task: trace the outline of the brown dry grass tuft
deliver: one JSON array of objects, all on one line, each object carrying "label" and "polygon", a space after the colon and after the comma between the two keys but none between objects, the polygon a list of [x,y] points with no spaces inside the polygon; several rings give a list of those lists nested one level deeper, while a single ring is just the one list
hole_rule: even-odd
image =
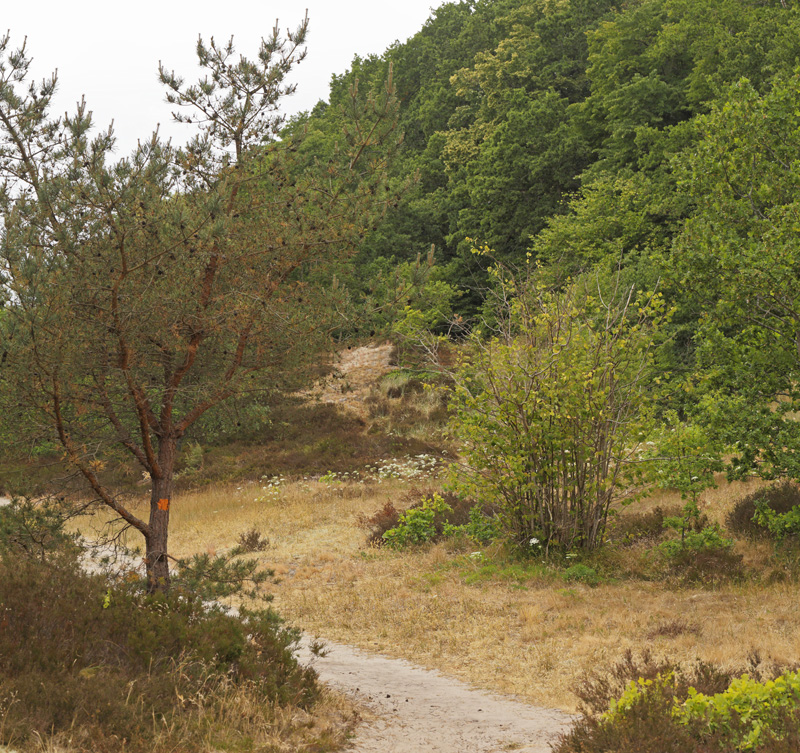
[{"label": "brown dry grass tuft", "polygon": [[[246,693],[232,691],[215,712],[216,717],[207,734],[208,738],[199,749],[194,743],[190,749],[201,753],[218,753],[221,744],[225,750],[263,750],[278,753],[321,753],[343,749],[362,717],[363,710],[349,698],[339,693],[324,690],[310,713],[296,706],[274,706],[267,710]],[[73,732],[38,735],[32,747],[25,748],[38,753],[77,753],[87,750],[87,740],[75,741]],[[163,728],[153,743],[155,751],[172,751],[185,749],[175,746],[175,729]],[[208,725],[201,703],[191,710],[199,724]],[[0,746],[0,753],[11,753],[11,749]]]},{"label": "brown dry grass tuft", "polygon": [[[277,610],[302,629],[335,640],[400,657],[458,676],[478,686],[517,695],[534,703],[571,710],[577,705],[571,689],[588,670],[614,661],[627,649],[650,648],[678,660],[702,659],[724,666],[743,665],[752,649],[781,663],[800,658],[800,613],[796,610],[800,587],[791,581],[767,584],[753,580],[708,589],[634,580],[602,583],[595,588],[530,574],[512,578],[478,577],[485,563],[500,559],[491,550],[476,558],[455,543],[442,543],[427,549],[399,553],[368,547],[357,516],[370,515],[389,502],[407,504],[408,481],[392,480],[376,483],[325,483],[315,479],[284,483],[276,492],[266,492],[256,483],[182,494],[173,502],[172,545],[176,555],[233,548],[241,533],[255,527],[270,540],[271,547],[259,555],[262,562],[275,570],[277,581],[271,588]],[[720,479],[719,487],[703,494],[701,509],[713,520],[721,521],[735,500],[755,488],[755,484],[728,485]],[[741,545],[747,565],[764,568],[772,549],[757,543]],[[638,511],[681,504],[678,496],[661,492],[639,506]],[[636,558],[634,548],[618,556]]]}]

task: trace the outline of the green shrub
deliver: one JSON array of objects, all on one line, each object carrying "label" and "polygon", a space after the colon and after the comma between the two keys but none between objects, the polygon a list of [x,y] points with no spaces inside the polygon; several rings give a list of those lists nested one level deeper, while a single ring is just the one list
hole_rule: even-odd
[{"label": "green shrub", "polygon": [[488,544],[502,536],[503,532],[503,528],[499,518],[495,515],[487,514],[477,505],[469,508],[469,522],[464,525],[450,528],[449,535],[457,534],[462,532],[478,543],[483,544]]},{"label": "green shrub", "polygon": [[781,483],[750,493],[737,501],[726,517],[726,525],[728,529],[739,535],[754,538],[769,536],[771,532],[768,526],[760,525],[755,519],[759,502],[764,508],[764,515],[768,516],[767,509],[778,514],[787,513],[800,504],[800,486],[795,482],[787,480]]},{"label": "green shrub", "polygon": [[785,512],[776,512],[764,500],[759,500],[756,504],[756,509],[754,517],[754,522],[767,531],[778,541],[783,541],[787,539],[797,539],[800,535],[800,506],[796,506]]},{"label": "green shrub", "polygon": [[562,575],[563,579],[567,582],[578,582],[593,586],[599,584],[600,578],[596,570],[582,563],[577,563],[567,568]]},{"label": "green shrub", "polygon": [[658,546],[666,557],[670,570],[686,583],[703,583],[711,585],[743,577],[742,556],[733,551],[734,541],[723,537],[720,528],[715,525],[708,525],[697,531],[687,531],[682,538],[664,542]]},{"label": "green shrub", "polygon": [[742,557],[733,551],[734,541],[723,536],[719,526],[708,522],[708,517],[700,512],[695,498],[686,503],[680,516],[664,518],[664,526],[677,532],[681,536],[664,542],[659,545],[659,549],[666,555],[670,568],[686,582],[702,582],[711,584],[743,576]]},{"label": "green shrub", "polygon": [[686,531],[680,539],[674,539],[664,542],[659,546],[670,558],[677,558],[686,553],[714,551],[730,551],[734,545],[734,540],[723,537],[720,527],[716,525],[708,525],[697,531]]},{"label": "green shrub", "polygon": [[[704,723],[712,733],[720,732],[736,746],[736,750],[748,751],[757,749],[762,741],[769,738],[783,740],[790,730],[784,727],[791,718],[786,712],[797,711],[800,706],[800,672],[788,672],[773,680],[760,683],[745,675],[733,681],[725,692],[709,696],[690,688],[688,698],[673,709],[673,717],[681,724],[690,725],[694,722]],[[797,718],[792,727],[797,731]]]},{"label": "green shrub", "polygon": [[754,679],[738,670],[726,671],[702,662],[687,666],[656,658],[646,650],[636,657],[629,650],[621,661],[588,677],[577,686],[576,692],[581,701],[582,716],[554,747],[554,753],[776,753],[800,750],[800,681],[795,670],[783,671],[761,664],[756,656],[751,662],[752,672],[760,678]]},{"label": "green shrub", "polygon": [[[454,480],[460,490],[473,497],[497,501],[506,531],[518,543],[540,538],[545,553],[554,545],[565,551],[577,548],[593,549],[602,543],[608,513],[614,501],[629,500],[636,476],[642,469],[638,452],[652,424],[649,414],[651,403],[644,388],[650,372],[652,336],[661,303],[655,297],[633,304],[632,293],[616,299],[597,297],[597,281],[585,279],[559,292],[549,291],[535,281],[517,284],[512,280],[501,284],[509,304],[496,331],[501,335],[486,341],[477,333],[454,376],[452,428],[465,462],[453,467]],[[504,279],[505,270],[496,269],[497,279]]]},{"label": "green shrub", "polygon": [[438,494],[434,493],[431,497],[424,499],[421,507],[412,507],[400,515],[397,525],[383,534],[383,541],[392,548],[399,549],[412,545],[419,545],[432,541],[437,534],[436,517],[452,511],[452,507]]},{"label": "green shrub", "polygon": [[400,549],[410,545],[417,545],[447,538],[466,536],[480,544],[487,544],[499,537],[503,530],[499,520],[494,514],[491,507],[480,505],[451,493],[425,495],[421,501],[413,504],[403,513],[399,513],[391,502],[387,502],[383,508],[370,517],[362,516],[359,520],[360,525],[370,531],[370,542],[386,544],[392,548]]},{"label": "green shrub", "polygon": [[186,443],[176,464],[176,467],[181,476],[189,476],[197,473],[202,469],[204,456],[203,449],[200,443],[195,442]]},{"label": "green shrub", "polygon": [[679,725],[687,729],[689,739],[694,738],[697,744],[708,738],[725,741],[727,751],[755,751],[765,740],[777,741],[786,739],[791,727],[796,734],[800,719],[792,717],[791,712],[796,712],[800,706],[800,673],[789,672],[770,681],[759,682],[745,675],[733,680],[726,690],[710,695],[699,692],[693,687],[689,687],[684,700],[675,695],[678,689],[678,682],[673,671],[652,678],[632,680],[619,698],[611,702],[609,709],[601,718],[601,723],[612,726],[620,724],[635,707],[642,705],[661,707],[667,724]]}]

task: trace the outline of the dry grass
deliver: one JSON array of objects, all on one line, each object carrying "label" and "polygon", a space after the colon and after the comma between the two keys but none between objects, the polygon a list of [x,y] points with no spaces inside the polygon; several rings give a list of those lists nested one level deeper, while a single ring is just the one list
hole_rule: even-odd
[{"label": "dry grass", "polygon": [[[232,692],[221,710],[218,726],[228,731],[224,746],[242,744],[242,750],[265,750],[277,753],[319,753],[342,750],[362,717],[362,711],[350,698],[338,693],[324,691],[313,709],[313,714],[294,706],[274,706],[265,715],[263,705],[256,705],[255,701],[243,693]],[[37,753],[74,753],[87,747],[73,744],[73,731],[40,736],[26,748]],[[221,736],[218,731],[209,733],[207,742],[200,748],[192,747],[200,753],[217,753]],[[157,735],[154,744],[157,750],[176,750],[174,740],[167,739],[174,730],[162,729],[166,744],[162,746]],[[0,745],[0,753],[13,753],[12,749]],[[241,740],[235,740],[236,734],[240,735]]]},{"label": "dry grass", "polygon": [[[457,570],[437,570],[450,555],[441,545],[428,552],[406,555],[383,553],[365,559],[316,564],[299,569],[276,589],[278,608],[301,625],[335,639],[406,658],[455,674],[477,685],[516,694],[536,703],[567,709],[575,708],[571,688],[577,678],[593,667],[616,660],[624,649],[650,646],[677,659],[701,658],[724,665],[743,664],[751,648],[782,662],[800,656],[800,618],[795,607],[800,591],[795,585],[730,586],[713,591],[697,589],[667,589],[656,583],[628,582],[588,587],[531,586],[525,591],[496,581],[466,587]],[[678,615],[692,628],[672,633],[659,629],[675,620]],[[433,571],[437,577],[420,577]]]},{"label": "dry grass", "polygon": [[[524,580],[493,578],[467,585],[465,577],[483,566],[451,543],[405,553],[365,548],[365,533],[355,525],[359,513],[370,514],[389,500],[396,503],[408,492],[409,482],[333,483],[309,480],[287,483],[270,493],[257,483],[184,494],[174,500],[171,539],[174,553],[221,552],[235,545],[239,534],[256,527],[272,544],[259,558],[275,570],[277,582],[272,586],[277,610],[303,629],[336,640],[407,659],[461,677],[478,686],[515,694],[532,702],[572,710],[576,702],[570,690],[576,679],[595,666],[615,660],[627,648],[651,647],[678,659],[700,658],[727,666],[742,664],[752,649],[781,662],[800,658],[800,614],[796,609],[800,588],[793,583],[725,585],[712,590],[630,580],[590,587],[534,577]],[[731,503],[754,486],[721,484],[704,495],[701,507],[712,520],[722,520]],[[742,551],[751,565],[761,566],[769,558],[769,546],[755,544]],[[662,493],[643,503],[643,508],[679,503],[677,496]]]},{"label": "dry grass", "polygon": [[[241,533],[255,529],[268,538],[271,543],[263,558],[281,563],[327,555],[350,556],[363,543],[364,533],[354,525],[357,514],[371,510],[388,495],[401,494],[407,487],[402,483],[394,480],[361,483],[325,482],[317,480],[305,480],[271,486],[267,480],[178,493],[173,498],[170,511],[170,551],[176,558],[197,553],[219,554],[234,547]],[[135,515],[147,517],[147,503],[143,496],[141,501],[130,506]],[[104,510],[99,510],[91,530],[97,530],[111,518]],[[139,535],[130,531],[122,538],[125,544],[135,546],[141,543]]]}]

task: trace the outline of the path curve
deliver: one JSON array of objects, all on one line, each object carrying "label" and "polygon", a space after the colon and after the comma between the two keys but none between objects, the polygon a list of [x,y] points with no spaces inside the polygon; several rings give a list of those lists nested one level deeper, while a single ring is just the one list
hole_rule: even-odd
[{"label": "path curve", "polygon": [[358,727],[351,753],[498,753],[502,751],[518,751],[522,753],[550,753],[550,743],[569,727],[572,717],[560,711],[536,707],[473,688],[463,682],[401,660],[368,653],[352,647],[324,641],[329,654],[321,658],[312,656],[306,638],[301,646],[298,657],[315,668],[324,683],[356,697],[376,716]]}]

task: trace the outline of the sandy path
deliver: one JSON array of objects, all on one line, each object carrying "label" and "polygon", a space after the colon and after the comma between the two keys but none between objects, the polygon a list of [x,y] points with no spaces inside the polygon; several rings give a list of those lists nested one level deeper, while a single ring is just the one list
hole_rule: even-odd
[{"label": "sandy path", "polygon": [[312,664],[326,684],[356,696],[376,716],[359,727],[351,751],[355,753],[494,753],[502,751],[519,751],[523,753],[550,753],[549,742],[568,726],[570,717],[563,712],[531,706],[474,689],[462,682],[415,666],[405,661],[367,653],[351,647],[326,641],[329,654],[322,658],[312,657],[306,645],[301,648],[300,659]]}]

